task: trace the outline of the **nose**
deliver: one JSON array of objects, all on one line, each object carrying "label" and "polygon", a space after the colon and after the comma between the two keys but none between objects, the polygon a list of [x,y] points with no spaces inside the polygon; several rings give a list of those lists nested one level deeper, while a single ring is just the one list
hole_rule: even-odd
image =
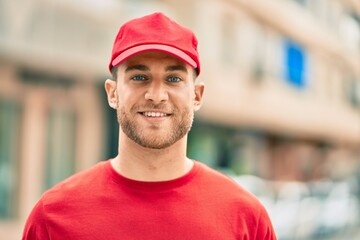
[{"label": "nose", "polygon": [[167,101],[168,99],[168,93],[166,87],[162,82],[158,81],[152,81],[149,85],[147,90],[145,94],[145,99],[148,100],[149,100],[156,104]]}]

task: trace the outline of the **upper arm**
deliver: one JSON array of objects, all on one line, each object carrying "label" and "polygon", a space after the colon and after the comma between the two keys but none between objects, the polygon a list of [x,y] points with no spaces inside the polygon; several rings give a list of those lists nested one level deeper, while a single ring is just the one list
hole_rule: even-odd
[{"label": "upper arm", "polygon": [[260,210],[261,210],[259,214],[257,226],[257,230],[256,239],[263,240],[276,240],[277,238],[270,218],[266,210],[262,205]]},{"label": "upper arm", "polygon": [[22,240],[46,240],[50,239],[46,224],[45,213],[44,215],[43,203],[41,199],[35,206],[32,210],[26,222],[23,233]]}]

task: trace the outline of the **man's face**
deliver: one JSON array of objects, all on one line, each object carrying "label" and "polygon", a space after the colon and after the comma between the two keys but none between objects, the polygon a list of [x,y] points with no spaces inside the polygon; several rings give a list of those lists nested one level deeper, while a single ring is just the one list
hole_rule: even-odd
[{"label": "man's face", "polygon": [[178,59],[170,55],[164,53],[153,51],[138,54],[130,58],[119,66],[117,76],[117,117],[122,131],[131,139],[138,144],[146,148],[161,149],[171,146],[176,142],[186,136],[192,125],[194,113],[200,106],[204,85],[194,85],[194,71],[190,66]]}]

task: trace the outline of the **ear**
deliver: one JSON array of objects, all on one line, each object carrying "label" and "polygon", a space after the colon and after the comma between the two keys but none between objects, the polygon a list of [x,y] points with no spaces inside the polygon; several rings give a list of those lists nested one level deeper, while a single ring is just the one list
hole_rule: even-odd
[{"label": "ear", "polygon": [[194,91],[195,95],[194,100],[194,110],[197,111],[199,110],[202,104],[203,95],[205,87],[204,83],[199,83],[195,85]]},{"label": "ear", "polygon": [[116,81],[115,81],[108,79],[105,82],[105,90],[107,94],[108,103],[111,108],[117,109],[118,105],[117,88],[116,90],[117,86]]}]

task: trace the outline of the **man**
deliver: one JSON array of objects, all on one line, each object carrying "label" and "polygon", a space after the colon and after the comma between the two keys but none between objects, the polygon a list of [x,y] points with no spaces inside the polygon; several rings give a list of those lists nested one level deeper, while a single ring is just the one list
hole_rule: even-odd
[{"label": "man", "polygon": [[109,68],[114,78],[106,80],[105,84],[109,105],[117,111],[117,117],[120,124],[118,154],[115,158],[99,163],[90,169],[75,175],[57,185],[45,193],[34,208],[26,224],[22,239],[81,240],[104,239],[108,240],[123,239],[151,239],[155,240],[168,239],[207,239],[232,239],[271,240],[276,239],[272,225],[265,209],[254,196],[245,191],[229,178],[186,156],[187,135],[192,125],[194,114],[200,107],[205,86],[194,82],[201,70],[197,48],[197,40],[193,32],[160,13],[155,13],[124,23],[115,39]]}]

